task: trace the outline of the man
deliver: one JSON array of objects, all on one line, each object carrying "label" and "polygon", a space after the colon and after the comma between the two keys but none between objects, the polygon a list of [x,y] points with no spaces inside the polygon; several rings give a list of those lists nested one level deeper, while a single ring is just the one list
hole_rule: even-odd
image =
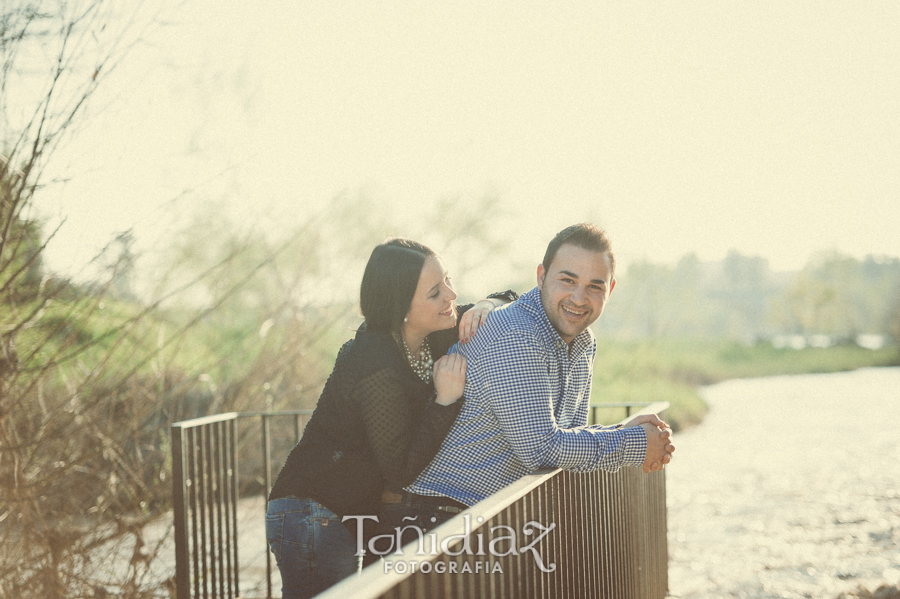
[{"label": "man", "polygon": [[586,426],[596,341],[589,327],[601,314],[615,285],[613,252],[606,234],[592,225],[579,223],[560,232],[549,245],[542,264],[537,267],[537,286],[512,304],[494,311],[472,340],[455,348],[467,358],[465,402],[438,455],[407,489],[447,516],[474,504],[536,469],[556,467],[574,471],[615,470],[622,466],[642,466],[645,472],[663,468],[674,450],[668,426],[655,415],[636,416],[623,427]]}]

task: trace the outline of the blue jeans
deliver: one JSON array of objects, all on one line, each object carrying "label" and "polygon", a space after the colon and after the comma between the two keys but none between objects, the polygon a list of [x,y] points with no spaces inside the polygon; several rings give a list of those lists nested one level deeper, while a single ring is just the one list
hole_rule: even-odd
[{"label": "blue jeans", "polygon": [[344,527],[338,516],[314,500],[289,497],[269,501],[266,517],[266,535],[269,546],[274,555],[281,574],[283,599],[306,599],[321,592],[357,571],[359,560],[355,554],[356,544],[352,534]]}]

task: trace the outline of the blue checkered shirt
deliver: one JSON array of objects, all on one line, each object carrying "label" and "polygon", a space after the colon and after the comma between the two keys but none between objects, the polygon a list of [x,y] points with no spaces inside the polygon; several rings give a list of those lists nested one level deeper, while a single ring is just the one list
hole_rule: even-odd
[{"label": "blue checkered shirt", "polygon": [[464,405],[435,459],[406,490],[421,495],[446,496],[471,506],[529,473],[542,468],[559,468],[582,472],[601,469],[613,472],[622,466],[642,466],[646,450],[646,437],[642,428],[586,426],[596,341],[590,328],[574,338],[570,348],[550,323],[542,307],[539,290],[535,288],[510,305],[494,311],[472,340],[452,348],[467,357],[467,376]]}]

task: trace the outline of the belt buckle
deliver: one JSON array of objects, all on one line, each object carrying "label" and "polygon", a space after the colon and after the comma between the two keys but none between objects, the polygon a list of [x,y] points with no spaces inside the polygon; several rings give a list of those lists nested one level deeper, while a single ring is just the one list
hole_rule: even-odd
[{"label": "belt buckle", "polygon": [[465,510],[455,506],[436,506],[437,511],[443,511],[448,513],[457,514]]},{"label": "belt buckle", "polygon": [[406,494],[399,494],[391,491],[385,490],[382,493],[381,499],[383,503],[392,504],[404,504],[408,505],[408,499],[404,495]]}]

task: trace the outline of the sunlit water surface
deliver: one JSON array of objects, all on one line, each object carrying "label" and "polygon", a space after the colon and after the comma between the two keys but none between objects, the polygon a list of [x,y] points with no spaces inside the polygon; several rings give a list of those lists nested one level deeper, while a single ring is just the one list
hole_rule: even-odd
[{"label": "sunlit water surface", "polygon": [[900,367],[831,374],[792,376],[728,381],[705,388],[703,393],[711,408],[702,425],[678,435],[676,457],[667,469],[671,595],[686,598],[746,597],[751,598],[834,598],[861,585],[873,590],[881,584],[900,584]]}]

